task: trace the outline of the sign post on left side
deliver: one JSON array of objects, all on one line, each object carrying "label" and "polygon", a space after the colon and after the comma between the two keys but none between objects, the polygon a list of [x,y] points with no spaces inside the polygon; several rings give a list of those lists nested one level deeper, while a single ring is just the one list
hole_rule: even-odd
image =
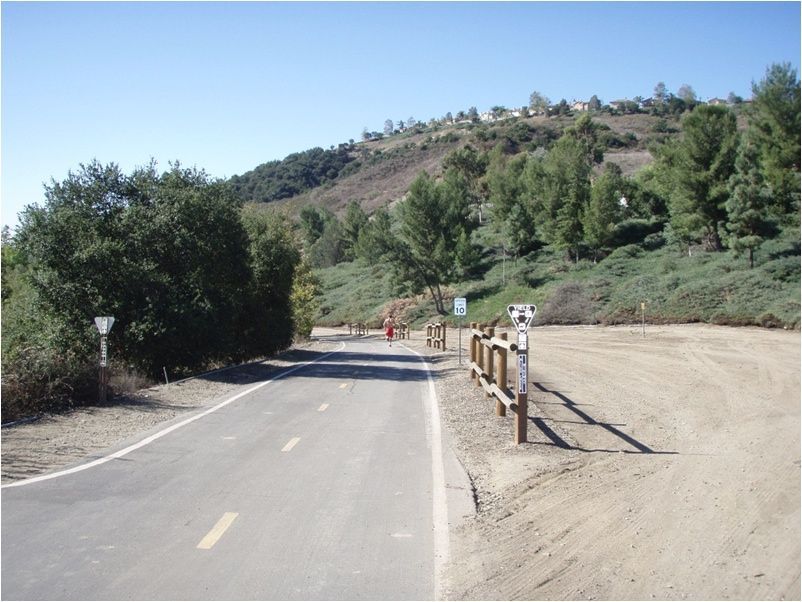
[{"label": "sign post on left side", "polygon": [[110,316],[94,317],[95,324],[100,334],[100,349],[99,372],[99,401],[104,403],[107,399],[108,381],[108,349],[107,336],[113,325],[115,318]]},{"label": "sign post on left side", "polygon": [[458,362],[460,366],[462,363],[462,347],[461,343],[462,339],[462,320],[467,314],[467,298],[454,298],[454,313],[459,319],[459,323]]}]

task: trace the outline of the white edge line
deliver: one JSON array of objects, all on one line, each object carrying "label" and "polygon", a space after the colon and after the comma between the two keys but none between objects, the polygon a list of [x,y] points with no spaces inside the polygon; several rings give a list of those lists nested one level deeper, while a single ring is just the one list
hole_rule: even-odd
[{"label": "white edge line", "polygon": [[431,445],[433,492],[433,532],[434,554],[434,600],[442,600],[442,573],[450,558],[449,541],[448,514],[442,446],[442,436],[439,406],[433,378],[427,362],[420,353],[402,344],[401,346],[418,356],[426,369],[431,410]]},{"label": "white edge line", "polygon": [[345,347],[345,343],[341,343],[339,349],[328,353],[314,360],[293,367],[275,376],[229,398],[206,410],[169,427],[123,449],[85,464],[71,468],[3,485],[2,489],[22,486],[57,478],[80,472],[122,457],[151,443],[168,434],[204,417],[265,386],[311,364],[318,362],[335,353],[342,351]]}]

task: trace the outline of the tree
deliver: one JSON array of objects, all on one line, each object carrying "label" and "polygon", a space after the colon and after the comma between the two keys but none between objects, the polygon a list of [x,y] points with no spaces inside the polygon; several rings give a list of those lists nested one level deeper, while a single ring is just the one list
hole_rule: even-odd
[{"label": "tree", "polygon": [[151,374],[157,374],[166,365],[179,369],[192,369],[214,358],[223,358],[238,354],[235,320],[239,314],[242,286],[250,280],[247,258],[247,237],[240,219],[238,203],[223,182],[210,180],[204,172],[177,166],[159,177],[153,164],[126,177],[115,164],[104,166],[94,162],[69,175],[65,181],[46,186],[44,207],[30,206],[22,216],[20,240],[34,272],[32,283],[41,304],[66,336],[60,344],[79,353],[94,348],[90,320],[95,315],[115,315],[119,321],[114,333],[117,355]]},{"label": "tree", "polygon": [[579,258],[579,245],[583,239],[582,216],[590,196],[590,178],[591,168],[587,158],[586,149],[575,137],[564,135],[555,144],[544,159],[541,172],[536,180],[529,182],[536,187],[528,192],[535,200],[534,211],[543,236],[546,242],[574,254],[577,262]]},{"label": "tree", "polygon": [[588,110],[593,111],[598,111],[602,109],[602,104],[598,97],[594,94],[590,99],[588,103]]},{"label": "tree", "polygon": [[766,180],[771,189],[774,202],[773,211],[777,216],[789,216],[792,222],[797,221],[800,204],[800,83],[795,70],[787,63],[770,65],[760,83],[752,85],[753,101],[748,113],[750,132],[758,149]]},{"label": "tree", "polygon": [[303,258],[296,267],[292,284],[292,290],[290,298],[292,310],[292,319],[295,335],[302,338],[308,338],[311,334],[320,305],[318,298],[320,293],[320,280],[314,275],[310,264]]},{"label": "tree", "polygon": [[692,105],[696,104],[697,100],[696,94],[692,87],[688,84],[684,84],[677,90],[677,96],[683,100],[687,105]]},{"label": "tree", "polygon": [[529,107],[534,115],[547,114],[548,108],[550,104],[550,100],[544,95],[537,91],[533,91],[530,96],[529,103]]},{"label": "tree", "polygon": [[469,235],[474,223],[468,218],[470,209],[465,199],[464,181],[453,173],[441,183],[436,183],[426,172],[422,172],[411,185],[406,199],[399,205],[400,229],[398,238],[391,232],[383,232],[384,239],[381,243],[393,261],[397,279],[415,293],[427,288],[439,313],[446,314],[442,287],[472,267],[464,264],[471,254],[465,245],[465,235]]},{"label": "tree", "polygon": [[592,184],[589,204],[585,207],[581,218],[585,242],[589,245],[594,252],[594,263],[596,262],[599,251],[611,244],[615,230],[615,226],[619,222],[621,210],[620,202],[623,186],[623,178],[621,169],[617,164],[610,163],[605,166],[604,173]]},{"label": "tree", "polygon": [[361,231],[368,223],[368,217],[358,202],[351,200],[346,207],[346,213],[343,222],[343,234],[346,258],[352,260],[356,257],[356,249]]},{"label": "tree", "polygon": [[665,112],[668,101],[668,94],[666,86],[664,82],[658,82],[654,88],[653,97],[655,110],[659,115]]},{"label": "tree", "polygon": [[311,205],[305,205],[301,210],[299,216],[302,230],[307,246],[311,246],[322,236],[325,229],[326,223],[334,217],[332,213],[328,210]]},{"label": "tree", "polygon": [[517,254],[522,254],[532,249],[536,244],[536,222],[532,211],[533,205],[532,198],[527,194],[526,173],[532,163],[540,164],[542,160],[528,157],[525,153],[510,158],[502,152],[501,146],[497,146],[491,153],[486,179],[489,199],[493,206],[493,211],[497,221],[504,224],[503,228],[505,237],[509,242],[509,248]]},{"label": "tree", "polygon": [[550,113],[562,116],[570,114],[570,107],[564,97],[556,106],[550,109]]},{"label": "tree", "polygon": [[565,135],[573,137],[581,144],[584,149],[586,159],[589,165],[598,164],[603,161],[605,145],[600,139],[599,133],[601,128],[598,124],[593,121],[589,113],[586,112],[581,114],[576,120],[573,126],[566,128]]},{"label": "tree", "polygon": [[391,119],[387,119],[384,124],[384,133],[387,137],[392,135],[394,131],[393,126],[393,120]]},{"label": "tree", "polygon": [[728,196],[728,180],[733,173],[738,141],[735,116],[728,108],[720,106],[700,105],[683,119],[682,125],[683,135],[678,145],[664,147],[664,159],[669,157],[671,180],[673,187],[670,203],[671,221],[674,230],[681,235],[694,236],[697,230],[703,229],[708,249],[721,250],[720,228],[726,218],[725,202]]},{"label": "tree", "polygon": [[237,324],[233,330],[235,336],[241,340],[243,358],[264,357],[290,345],[295,333],[295,303],[292,298],[297,269],[301,261],[301,255],[293,238],[291,223],[286,216],[273,212],[267,212],[246,208],[241,216],[248,239],[248,259],[250,274],[247,287],[243,287],[242,305]]},{"label": "tree", "polygon": [[729,233],[729,245],[736,256],[747,250],[750,268],[754,267],[754,251],[761,244],[771,224],[769,217],[769,208],[772,200],[771,192],[762,175],[759,160],[759,149],[750,139],[746,138],[741,143],[735,165],[736,170],[729,182],[730,195],[725,204],[728,216],[727,229]]},{"label": "tree", "polygon": [[480,180],[485,174],[488,163],[487,157],[482,153],[480,153],[470,145],[464,147],[456,150],[445,157],[442,164],[444,171],[453,171],[464,179],[466,192],[468,196],[466,200],[472,205],[481,203]]},{"label": "tree", "polygon": [[470,121],[475,122],[479,121],[479,116],[476,107],[470,107],[467,113],[467,117]]}]

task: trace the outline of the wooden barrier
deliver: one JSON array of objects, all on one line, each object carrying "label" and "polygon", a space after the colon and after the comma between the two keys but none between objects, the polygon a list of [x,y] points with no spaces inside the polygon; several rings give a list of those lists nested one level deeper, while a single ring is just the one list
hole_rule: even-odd
[{"label": "wooden barrier", "polygon": [[508,408],[515,412],[515,444],[526,442],[527,400],[516,395],[509,389],[507,379],[507,354],[518,350],[517,344],[508,341],[506,332],[495,337],[495,328],[481,326],[476,323],[471,323],[470,356],[470,374],[473,381],[484,389],[486,396],[496,398],[496,415],[505,416]]},{"label": "wooden barrier", "polygon": [[428,347],[433,347],[445,351],[446,349],[446,325],[443,323],[430,323],[426,325],[427,331],[426,343]]},{"label": "wooden barrier", "polygon": [[368,327],[366,323],[352,323],[354,324],[348,323],[349,331],[349,335],[369,335]]},{"label": "wooden barrier", "polygon": [[394,324],[394,339],[410,339],[410,333],[408,323],[404,322]]}]

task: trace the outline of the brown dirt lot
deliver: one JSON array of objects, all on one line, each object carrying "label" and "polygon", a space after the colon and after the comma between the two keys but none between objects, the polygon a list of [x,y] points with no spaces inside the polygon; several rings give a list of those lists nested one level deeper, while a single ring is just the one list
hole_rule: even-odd
[{"label": "brown dirt lot", "polygon": [[437,387],[453,387],[460,395],[442,395],[441,407],[458,453],[478,488],[479,512],[454,530],[449,598],[457,599],[800,599],[800,333],[794,332],[689,325],[649,327],[643,339],[639,327],[545,327],[530,330],[529,443],[515,447],[512,440],[513,417],[495,417],[494,402],[468,383],[464,370],[444,375]]},{"label": "brown dirt lot", "polygon": [[[427,349],[417,331],[408,346],[438,356],[434,368],[442,419],[451,444],[469,474],[476,491],[477,513],[451,519],[451,562],[446,577],[448,599],[800,599],[800,332],[690,325],[647,327],[646,339],[636,327],[543,327],[530,330],[529,443],[513,445],[511,416],[495,417],[492,402],[468,380],[465,352],[460,367],[456,348],[444,352]],[[68,464],[188,411],[205,406],[304,355],[302,350],[284,358],[146,391],[118,406],[87,409],[2,429],[2,475],[5,482]],[[333,347],[324,336],[307,347],[324,352]],[[458,341],[456,333],[449,332],[450,347]]]}]

